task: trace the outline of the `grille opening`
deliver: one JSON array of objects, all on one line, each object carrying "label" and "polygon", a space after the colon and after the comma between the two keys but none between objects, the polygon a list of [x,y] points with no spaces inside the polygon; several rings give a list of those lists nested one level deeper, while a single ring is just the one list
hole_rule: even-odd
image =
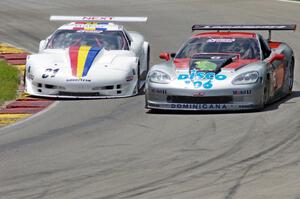
[{"label": "grille opening", "polygon": [[114,86],[112,85],[107,86],[103,87],[108,90],[110,90],[114,89]]},{"label": "grille opening", "polygon": [[43,84],[39,83],[38,82],[37,87],[41,87],[40,88],[43,86],[41,85]]},{"label": "grille opening", "polygon": [[121,88],[121,85],[117,85],[116,88],[119,89]]},{"label": "grille opening", "polygon": [[71,92],[59,91],[59,95],[70,96],[88,96],[86,97],[91,96],[99,96],[101,95],[97,92]]},{"label": "grille opening", "polygon": [[117,94],[121,94],[123,92],[119,90],[118,92],[117,90]]},{"label": "grille opening", "polygon": [[45,88],[50,89],[52,89],[56,86],[53,85],[45,84]]},{"label": "grille opening", "polygon": [[36,91],[41,92],[42,92],[42,89],[39,89]]},{"label": "grille opening", "polygon": [[191,103],[208,104],[220,104],[231,103],[233,100],[232,96],[209,96],[205,97],[201,96],[202,97],[183,96],[167,96],[167,101],[171,103],[187,103],[187,104]]}]

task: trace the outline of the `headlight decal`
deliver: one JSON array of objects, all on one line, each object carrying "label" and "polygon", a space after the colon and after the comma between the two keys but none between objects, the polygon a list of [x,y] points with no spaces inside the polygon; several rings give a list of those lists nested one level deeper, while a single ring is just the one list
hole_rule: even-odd
[{"label": "headlight decal", "polygon": [[155,70],[156,71],[152,71],[148,77],[150,82],[165,84],[170,83],[171,79],[170,75],[169,75],[166,73],[161,71]]},{"label": "headlight decal", "polygon": [[259,73],[256,71],[248,71],[250,72],[246,72],[239,75],[233,79],[232,84],[239,85],[248,84],[252,84],[257,82],[259,78]]}]

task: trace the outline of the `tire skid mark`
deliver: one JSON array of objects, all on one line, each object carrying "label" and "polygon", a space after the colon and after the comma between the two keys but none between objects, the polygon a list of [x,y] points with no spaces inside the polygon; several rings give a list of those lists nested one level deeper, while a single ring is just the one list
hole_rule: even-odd
[{"label": "tire skid mark", "polygon": [[[228,169],[232,167],[246,162],[242,160],[242,161],[237,162],[217,169],[208,171],[204,175],[203,173],[197,176],[197,178],[200,178],[205,175],[209,173],[224,171],[225,171],[225,173],[222,175],[216,180],[215,181],[197,188],[195,189],[186,190],[185,192],[195,191],[198,190],[209,187],[221,185],[238,181],[241,178],[235,178],[224,181],[217,183],[219,181],[224,177],[226,176],[226,171]],[[256,179],[258,179],[264,174],[268,172],[272,171],[276,169],[280,169],[284,167],[293,165],[298,164],[300,163],[300,157],[299,160],[293,161],[289,163],[279,166],[268,169],[262,171],[249,174],[248,175],[249,171],[247,171],[247,177],[256,177]],[[291,135],[282,142],[286,143],[284,146],[272,155],[275,155],[285,150],[290,147],[298,141],[300,140],[300,136],[296,130],[292,137]],[[249,165],[245,165],[247,170],[250,166],[252,170],[252,168],[262,163],[268,159],[268,158],[260,160],[258,162],[252,163]],[[240,172],[246,169],[243,166],[242,168],[236,168],[241,171],[232,171],[232,173],[236,172]],[[252,158],[246,158],[252,160],[254,159]],[[273,148],[275,147],[270,147]],[[244,176],[243,179],[245,178]],[[243,184],[242,182],[241,185]]]},{"label": "tire skid mark", "polygon": [[122,197],[120,196],[125,195],[124,197],[129,194],[133,192],[140,191],[155,186],[160,185],[164,182],[179,176],[190,172],[199,168],[207,165],[217,160],[228,156],[239,150],[241,148],[241,144],[247,141],[248,135],[251,131],[248,131],[251,129],[248,129],[248,130],[244,136],[238,141],[239,142],[221,154],[218,155],[205,161],[200,163],[196,162],[197,163],[192,163],[192,165],[188,165],[187,168],[181,170],[173,174],[167,176],[163,178],[141,185],[129,189],[118,193],[109,195],[102,197],[98,198],[101,199],[113,199],[117,197]]},{"label": "tire skid mark", "polygon": [[233,199],[234,197],[234,196],[240,187],[243,180],[247,175],[250,171],[254,165],[251,165],[247,167],[244,172],[237,180],[233,187],[230,188],[228,194],[223,198],[226,199]]},{"label": "tire skid mark", "polygon": [[[209,164],[215,161],[226,157],[229,155],[231,155],[239,150],[243,144],[244,143],[248,141],[249,135],[249,134],[254,130],[250,128],[246,134],[239,140],[240,141],[228,150],[221,154],[204,162],[200,163],[197,162],[185,169],[161,179],[130,189],[127,190],[119,193],[99,198],[102,199],[108,199],[118,197],[133,192],[140,190],[146,189],[150,187],[160,185],[164,183],[166,181],[192,171]],[[298,135],[298,132],[296,132],[274,145],[260,152],[249,157],[231,164],[222,167],[217,169],[206,171],[203,173],[201,173],[201,176],[209,173],[216,172],[228,169],[238,165],[242,165],[262,157],[267,154],[272,152],[281,147],[287,145],[285,144],[289,144],[290,141],[298,140],[300,135]],[[262,122],[265,120],[262,118],[258,118],[254,120],[253,125],[255,125],[258,121]],[[251,163],[251,168],[255,165],[261,162],[265,161],[265,159],[263,159],[256,163]],[[237,179],[232,180],[236,181]],[[244,168],[240,169],[244,170]],[[249,170],[247,173],[248,174]]]}]

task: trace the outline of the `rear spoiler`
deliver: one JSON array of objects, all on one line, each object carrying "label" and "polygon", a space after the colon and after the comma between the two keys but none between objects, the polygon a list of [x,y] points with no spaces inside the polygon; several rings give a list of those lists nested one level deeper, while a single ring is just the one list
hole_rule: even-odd
[{"label": "rear spoiler", "polygon": [[286,31],[290,30],[295,31],[296,29],[296,24],[258,24],[260,25],[254,24],[249,25],[233,24],[225,25],[207,24],[196,24],[192,26],[192,31],[201,30],[215,30],[219,31],[223,30],[224,31],[241,30],[245,30],[264,31],[268,31],[269,33],[269,41],[271,38],[271,31]]},{"label": "rear spoiler", "polygon": [[111,16],[50,16],[50,21],[66,21],[79,22],[77,21],[84,22],[110,22],[108,21],[115,22],[147,22],[148,17],[129,17]]}]

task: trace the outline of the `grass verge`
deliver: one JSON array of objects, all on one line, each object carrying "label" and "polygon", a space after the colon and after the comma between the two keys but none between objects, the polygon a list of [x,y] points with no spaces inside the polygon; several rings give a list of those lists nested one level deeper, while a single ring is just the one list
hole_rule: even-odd
[{"label": "grass verge", "polygon": [[7,101],[15,99],[17,96],[17,91],[19,83],[19,72],[17,68],[7,64],[4,60],[0,60],[0,106],[4,104],[5,101]]}]

